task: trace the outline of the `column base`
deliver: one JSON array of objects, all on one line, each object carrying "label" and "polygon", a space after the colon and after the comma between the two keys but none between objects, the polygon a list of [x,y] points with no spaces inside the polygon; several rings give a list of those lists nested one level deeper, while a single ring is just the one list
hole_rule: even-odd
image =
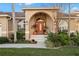
[{"label": "column base", "polygon": [[25,40],[30,40],[29,32],[27,33],[25,33]]}]

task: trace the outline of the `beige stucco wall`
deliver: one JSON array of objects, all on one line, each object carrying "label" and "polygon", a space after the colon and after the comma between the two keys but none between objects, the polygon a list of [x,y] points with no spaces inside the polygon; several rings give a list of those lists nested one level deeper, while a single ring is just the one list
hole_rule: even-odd
[{"label": "beige stucco wall", "polygon": [[77,24],[76,20],[72,19],[70,21],[70,32],[75,32],[77,29],[77,25],[75,24]]},{"label": "beige stucco wall", "polygon": [[78,31],[79,33],[79,23],[78,18],[73,18],[72,20],[71,18],[70,25],[70,30],[71,32],[75,32]]},{"label": "beige stucco wall", "polygon": [[2,28],[1,32],[2,30],[2,36],[4,36],[8,37],[8,20],[10,19],[5,16],[0,16],[0,23]]}]

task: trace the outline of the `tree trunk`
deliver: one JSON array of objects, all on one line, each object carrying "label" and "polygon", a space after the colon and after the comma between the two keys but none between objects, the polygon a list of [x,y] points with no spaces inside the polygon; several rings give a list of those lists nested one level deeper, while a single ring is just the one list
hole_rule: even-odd
[{"label": "tree trunk", "polygon": [[14,42],[18,41],[17,40],[16,31],[16,25],[15,14],[15,10],[14,3],[12,3],[12,13],[13,25],[13,30],[14,38]]}]

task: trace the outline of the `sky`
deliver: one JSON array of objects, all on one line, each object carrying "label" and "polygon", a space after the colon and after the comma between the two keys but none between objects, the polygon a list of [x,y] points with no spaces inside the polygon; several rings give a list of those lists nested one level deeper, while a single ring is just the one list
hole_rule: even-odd
[{"label": "sky", "polygon": [[[16,3],[15,6],[15,11],[18,12],[22,11],[23,7],[24,8],[31,7],[29,8],[34,7],[51,7],[55,6],[55,3]],[[5,12],[11,12],[13,10],[11,9],[12,7],[11,8],[12,4],[10,3],[0,3],[0,11]],[[78,10],[79,10],[79,4],[77,3],[75,4],[71,4],[71,11]],[[68,12],[69,9],[68,4],[64,4],[63,2],[62,7],[63,5],[62,11],[67,12]]]}]

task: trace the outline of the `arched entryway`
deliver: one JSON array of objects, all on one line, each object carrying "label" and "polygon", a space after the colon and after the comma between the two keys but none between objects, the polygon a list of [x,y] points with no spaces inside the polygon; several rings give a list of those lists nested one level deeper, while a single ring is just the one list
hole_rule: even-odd
[{"label": "arched entryway", "polygon": [[[24,8],[25,14],[25,36],[26,40],[33,39],[37,41],[39,41],[39,40],[43,42],[46,40],[43,38],[47,38],[45,37],[48,32],[53,32],[54,34],[57,30],[56,29],[57,26],[56,25],[57,14],[59,9],[57,8],[26,8],[25,10]],[[37,24],[37,25],[36,26],[36,24]]]},{"label": "arched entryway", "polygon": [[30,19],[29,24],[29,30],[31,35],[46,35],[50,30],[52,33],[53,28],[52,24],[53,26],[53,21],[51,17],[46,13],[42,12],[37,12],[39,13],[35,13]]}]

